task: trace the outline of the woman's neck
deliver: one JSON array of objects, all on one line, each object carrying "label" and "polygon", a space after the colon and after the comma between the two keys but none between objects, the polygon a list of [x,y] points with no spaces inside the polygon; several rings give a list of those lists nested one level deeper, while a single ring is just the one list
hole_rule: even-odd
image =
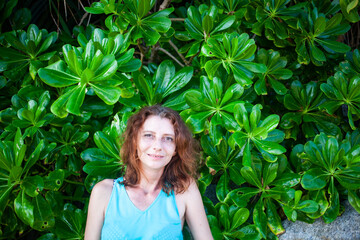
[{"label": "woman's neck", "polygon": [[143,172],[141,175],[139,185],[138,183],[138,187],[142,189],[144,192],[148,193],[157,191],[160,187],[161,189],[160,179],[162,175],[162,172],[161,174],[157,172],[158,173],[150,172],[152,173],[146,172],[148,173]]}]

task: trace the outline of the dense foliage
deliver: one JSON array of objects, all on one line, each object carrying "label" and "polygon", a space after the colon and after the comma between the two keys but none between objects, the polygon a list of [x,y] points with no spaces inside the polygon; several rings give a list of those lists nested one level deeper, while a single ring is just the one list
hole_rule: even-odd
[{"label": "dense foliage", "polygon": [[[360,18],[358,14],[358,1],[304,0],[163,0],[103,0],[90,2],[73,0],[41,1],[0,0],[0,239],[83,239],[89,193],[96,182],[121,175],[124,169],[119,156],[121,134],[130,115],[142,106],[160,103],[178,111],[201,143],[202,157],[199,161],[199,183],[214,239],[275,239],[285,231],[281,220],[312,222],[321,217],[328,224],[343,212],[342,201],[346,199],[360,214],[360,132],[358,128],[360,116],[360,53],[352,43],[350,29],[355,29]],[[215,189],[216,197],[208,194],[209,189]]]}]

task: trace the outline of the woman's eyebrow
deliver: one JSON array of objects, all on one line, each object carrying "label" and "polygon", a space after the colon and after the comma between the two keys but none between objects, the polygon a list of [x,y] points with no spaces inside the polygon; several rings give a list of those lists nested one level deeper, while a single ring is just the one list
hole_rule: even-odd
[{"label": "woman's eyebrow", "polygon": [[[142,133],[156,133],[154,131],[148,130],[143,130]],[[164,133],[163,135],[171,136],[175,136],[175,134],[169,133]]]}]

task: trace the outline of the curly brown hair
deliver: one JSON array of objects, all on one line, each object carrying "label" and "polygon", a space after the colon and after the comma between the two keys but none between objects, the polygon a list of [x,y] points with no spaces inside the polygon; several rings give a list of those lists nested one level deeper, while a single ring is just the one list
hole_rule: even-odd
[{"label": "curly brown hair", "polygon": [[196,175],[198,152],[198,144],[192,136],[191,132],[185,124],[177,112],[169,108],[158,105],[145,107],[130,117],[127,123],[127,128],[123,135],[123,142],[120,154],[122,160],[126,168],[123,184],[127,186],[133,186],[139,183],[140,179],[140,161],[137,154],[137,141],[139,132],[148,116],[157,116],[169,119],[173,125],[175,133],[176,154],[166,166],[160,180],[162,190],[168,194],[172,191],[178,193],[182,193],[186,191],[190,183],[191,179],[195,179]]}]

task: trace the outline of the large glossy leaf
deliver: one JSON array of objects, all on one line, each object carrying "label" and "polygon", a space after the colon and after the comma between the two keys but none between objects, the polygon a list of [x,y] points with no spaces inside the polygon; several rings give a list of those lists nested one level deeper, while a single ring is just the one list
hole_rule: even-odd
[{"label": "large glossy leaf", "polygon": [[249,210],[245,208],[241,208],[236,211],[232,220],[232,222],[231,229],[235,229],[242,225],[248,218],[250,213],[249,214]]},{"label": "large glossy leaf", "polygon": [[321,132],[325,132],[329,135],[335,135],[340,134],[340,129],[334,124],[339,121],[333,116],[327,115],[318,109],[322,103],[326,103],[324,95],[320,91],[319,86],[320,85],[314,82],[310,82],[304,85],[299,81],[296,80],[291,83],[291,88],[289,93],[285,95],[283,104],[288,110],[295,111],[286,113],[281,120],[280,126],[288,131],[290,136],[295,139],[298,137],[294,134],[291,134],[291,132],[297,133],[300,129],[298,128],[301,126],[302,133],[307,137],[311,137]]},{"label": "large glossy leaf", "polygon": [[[214,128],[218,125],[224,126],[228,131],[233,131],[237,128],[235,120],[232,115],[234,105],[239,102],[239,99],[243,93],[243,88],[238,84],[231,85],[224,94],[223,89],[223,84],[219,78],[214,78],[212,81],[202,75],[199,90],[189,90],[185,95],[185,101],[191,107],[190,114],[186,121],[198,132],[205,131],[204,127],[205,123],[210,123],[209,129]],[[196,115],[196,120],[194,119]]]},{"label": "large glossy leaf", "polygon": [[253,218],[254,224],[261,235],[263,239],[264,238],[266,237],[267,223],[267,217],[264,211],[264,205],[262,201],[263,200],[261,200],[256,203],[253,214]]},{"label": "large glossy leaf", "polygon": [[[266,118],[262,121],[260,121],[261,113],[260,109],[263,107],[260,104],[253,106],[249,114],[248,111],[243,103],[238,103],[240,104],[235,105],[234,112],[235,119],[239,125],[242,129],[237,131],[230,137],[229,142],[230,146],[234,148],[236,144],[237,145],[242,148],[245,144],[244,153],[243,165],[250,166],[251,161],[250,152],[253,145],[258,150],[267,162],[273,162],[277,159],[276,155],[280,155],[287,150],[279,144],[277,143],[282,141],[284,136],[279,133],[282,131],[276,130],[276,132],[279,137],[274,137],[271,133],[277,126],[279,122],[279,117],[276,115],[271,115]],[[270,133],[270,139],[267,138]]]},{"label": "large glossy leaf", "polygon": [[277,210],[275,204],[271,201],[267,201],[266,208],[266,213],[268,221],[268,225],[271,231],[276,235],[278,235],[284,233],[285,231],[284,227],[282,226],[281,219],[277,212]]},{"label": "large glossy leaf", "polygon": [[358,117],[360,116],[359,101],[359,93],[358,89],[359,89],[360,78],[356,77],[349,79],[344,76],[341,72],[337,72],[334,76],[329,78],[326,83],[321,84],[321,89],[324,93],[330,100],[321,104],[320,108],[326,109],[328,113],[332,114],[343,104],[347,105],[348,109],[348,115],[350,127],[354,130],[356,129],[352,116],[353,113]]},{"label": "large glossy leaf", "polygon": [[71,204],[65,204],[63,211],[60,217],[56,221],[56,223],[55,232],[57,236],[63,239],[82,239],[82,237],[83,239],[85,219],[86,221],[85,215],[82,210],[77,208]]},{"label": "large glossy leaf", "polygon": [[319,168],[312,168],[304,174],[301,180],[301,184],[305,189],[310,190],[318,190],[324,188],[327,184],[330,177],[328,173]]},{"label": "large glossy leaf", "polygon": [[17,215],[25,224],[29,225],[33,225],[34,221],[34,213],[33,215],[34,206],[31,201],[30,197],[25,194],[25,191],[21,191],[18,195],[14,201],[14,208],[15,212]]},{"label": "large glossy leaf", "polygon": [[355,191],[349,191],[348,195],[349,199],[348,197],[349,202],[354,209],[359,213],[360,213],[360,199],[359,194]]},{"label": "large glossy leaf", "polygon": [[251,79],[254,77],[254,73],[265,73],[267,69],[265,65],[252,62],[252,59],[255,52],[256,48],[255,42],[245,33],[239,35],[236,33],[229,34],[225,33],[223,38],[221,42],[211,38],[207,41],[207,44],[202,47],[202,53],[207,57],[212,57],[217,60],[207,61],[205,65],[205,69],[209,77],[212,78],[219,75],[216,75],[216,69],[213,65],[217,65],[214,61],[222,62],[222,65],[228,73],[230,68],[234,77],[237,82],[242,86],[248,85],[252,83]]},{"label": "large glossy leaf", "polygon": [[260,49],[256,56],[257,61],[267,66],[266,72],[258,75],[259,79],[255,82],[254,89],[258,95],[266,95],[267,91],[266,84],[269,83],[276,93],[282,95],[286,94],[287,89],[283,83],[279,82],[279,80],[286,80],[292,77],[292,71],[288,69],[285,69],[286,65],[287,65],[287,61],[286,57],[280,57],[279,52],[271,50],[266,51],[265,49]]},{"label": "large glossy leaf", "polygon": [[53,213],[49,204],[47,200],[45,200],[43,196],[39,194],[32,200],[32,204],[34,207],[34,211],[33,209],[34,215],[34,221],[32,226],[31,224],[31,227],[39,231],[44,231],[51,228],[55,225],[55,219],[53,215]]},{"label": "large glossy leaf", "polygon": [[64,62],[62,60],[47,67],[39,70],[39,77],[47,84],[54,87],[67,87],[64,94],[55,101],[51,107],[51,111],[56,115],[60,117],[66,117],[68,112],[79,116],[82,112],[81,107],[84,101],[86,92],[91,88],[99,98],[109,105],[114,105],[120,98],[122,91],[122,84],[128,84],[128,80],[126,77],[122,79],[116,73],[119,67],[124,66],[131,61],[134,63],[135,68],[140,66],[137,61],[132,61],[132,57],[134,50],[124,53],[128,46],[124,37],[120,34],[106,36],[102,30],[98,29],[94,29],[89,40],[85,36],[80,34],[78,38],[81,47],[77,48],[68,44],[63,46]]}]

